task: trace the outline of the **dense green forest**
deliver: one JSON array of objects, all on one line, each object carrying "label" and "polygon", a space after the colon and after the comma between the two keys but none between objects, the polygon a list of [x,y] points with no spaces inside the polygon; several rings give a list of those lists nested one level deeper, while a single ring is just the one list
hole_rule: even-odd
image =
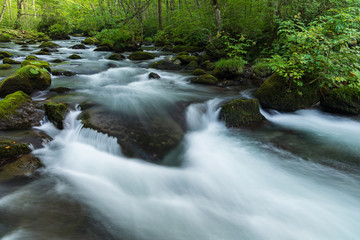
[{"label": "dense green forest", "polygon": [[[253,73],[259,77],[265,77],[275,72],[287,80],[289,88],[300,87],[295,89],[298,94],[302,95],[302,87],[313,83],[330,88],[343,86],[358,87],[360,78],[359,51],[360,28],[359,1],[353,0],[286,0],[209,0],[88,0],[2,0],[0,22],[2,28],[44,33],[54,39],[61,39],[70,34],[79,34],[91,37],[100,44],[109,46],[112,50],[121,51],[134,44],[151,42],[159,47],[176,52],[206,50],[208,60],[216,64],[217,69],[236,74],[242,73],[246,67],[251,66]],[[7,33],[1,36],[6,39]]]}]

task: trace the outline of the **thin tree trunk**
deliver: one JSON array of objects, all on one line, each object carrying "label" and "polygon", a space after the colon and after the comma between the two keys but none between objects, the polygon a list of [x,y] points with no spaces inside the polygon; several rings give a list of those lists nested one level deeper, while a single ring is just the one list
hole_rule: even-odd
[{"label": "thin tree trunk", "polygon": [[162,9],[161,0],[158,0],[158,16],[159,26],[159,30],[162,30],[163,29],[162,24]]},{"label": "thin tree trunk", "polygon": [[2,22],[3,18],[6,8],[7,0],[5,0],[3,6],[3,8],[1,12],[0,19],[0,24]]},{"label": "thin tree trunk", "polygon": [[214,13],[215,21],[217,28],[217,35],[220,36],[222,29],[222,24],[221,13],[220,8],[218,4],[218,0],[211,0],[211,3],[213,7]]},{"label": "thin tree trunk", "polygon": [[33,0],[33,5],[34,17],[36,18],[37,17],[36,10],[36,0]]}]

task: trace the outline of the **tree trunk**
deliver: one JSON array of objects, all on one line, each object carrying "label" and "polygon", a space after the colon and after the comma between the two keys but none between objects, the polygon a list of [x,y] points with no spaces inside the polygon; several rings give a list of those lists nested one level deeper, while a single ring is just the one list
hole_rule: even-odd
[{"label": "tree trunk", "polygon": [[215,20],[215,23],[217,27],[217,35],[220,36],[222,29],[222,23],[220,7],[219,8],[218,1],[216,0],[210,0],[213,7]]},{"label": "tree trunk", "polygon": [[35,1],[37,0],[33,0],[33,5],[34,17],[36,18],[37,17],[36,10],[36,2]]},{"label": "tree trunk", "polygon": [[0,19],[0,24],[2,22],[3,18],[6,8],[7,0],[5,0],[3,6],[3,8],[1,12]]},{"label": "tree trunk", "polygon": [[162,30],[163,29],[162,24],[162,9],[161,0],[158,0],[158,18],[159,26],[159,30]]}]

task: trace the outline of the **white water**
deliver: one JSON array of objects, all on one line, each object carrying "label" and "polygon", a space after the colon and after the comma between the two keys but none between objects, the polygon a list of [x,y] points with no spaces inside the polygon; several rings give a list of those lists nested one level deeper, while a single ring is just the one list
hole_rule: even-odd
[{"label": "white water", "polygon": [[[149,164],[140,160],[124,158],[121,154],[116,141],[101,134],[80,129],[80,124],[75,120],[77,111],[69,115],[67,128],[58,135],[54,139],[47,147],[36,151],[46,165],[48,174],[66,180],[66,184],[62,186],[62,192],[67,193],[89,206],[95,217],[105,225],[108,232],[116,238],[133,239],[176,239],[212,239],[216,240],[259,239],[357,239],[360,234],[360,207],[359,180],[323,166],[307,162],[280,150],[275,153],[269,151],[257,144],[234,134],[217,121],[216,108],[218,101],[214,100],[202,105],[200,104],[190,106],[187,113],[188,123],[192,131],[187,134],[184,141],[183,166],[179,168],[172,168]],[[50,132],[49,126],[45,125],[45,130]],[[23,239],[15,237],[8,238],[2,239]]]}]

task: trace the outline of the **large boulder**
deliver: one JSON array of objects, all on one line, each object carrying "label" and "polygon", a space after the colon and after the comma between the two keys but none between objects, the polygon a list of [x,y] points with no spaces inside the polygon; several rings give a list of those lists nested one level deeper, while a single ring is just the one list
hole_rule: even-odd
[{"label": "large boulder", "polygon": [[36,126],[40,125],[40,121],[44,118],[44,112],[35,105],[30,97],[21,91],[17,91],[17,92],[7,95],[4,99],[0,101],[0,130],[15,129],[27,129]]},{"label": "large boulder", "polygon": [[326,95],[321,99],[321,106],[326,110],[332,112],[343,113],[348,114],[352,114],[356,115],[360,114],[360,89],[353,87],[345,86],[333,90]]},{"label": "large boulder", "polygon": [[20,90],[26,93],[26,94],[30,94],[38,90],[44,90],[51,85],[51,77],[49,73],[46,69],[33,65],[28,65],[18,70],[13,74],[9,77],[0,82],[0,97],[4,97],[9,94]]},{"label": "large boulder", "polygon": [[266,80],[255,93],[255,96],[263,107],[275,109],[281,111],[295,111],[301,109],[308,108],[320,101],[321,94],[319,86],[315,83],[309,84],[305,84],[302,87],[294,86],[295,84],[290,85],[286,79],[275,73]]},{"label": "large boulder", "polygon": [[23,67],[31,65],[36,66],[40,68],[44,68],[48,71],[51,72],[50,64],[49,63],[45,61],[35,60],[26,60],[21,63],[21,67]]},{"label": "large boulder", "polygon": [[65,103],[49,102],[48,102],[44,105],[45,109],[45,113],[49,120],[51,122],[59,129],[63,129],[64,127],[63,123],[65,119],[67,114],[69,111],[67,106]]},{"label": "large boulder", "polygon": [[146,60],[153,59],[155,58],[154,54],[147,52],[139,51],[137,51],[130,54],[129,59],[132,60]]},{"label": "large boulder", "polygon": [[161,70],[180,70],[181,68],[182,67],[178,64],[177,64],[165,59],[158,61],[151,64],[150,67],[151,68],[153,68]]},{"label": "large boulder", "polygon": [[225,120],[226,126],[231,127],[241,127],[261,123],[265,119],[260,112],[259,107],[260,109],[259,103],[257,99],[245,100],[238,99],[229,102],[223,105],[221,111],[220,115],[220,119]]},{"label": "large boulder", "polygon": [[124,154],[130,157],[139,157],[151,161],[156,161],[162,158],[168,152],[179,144],[183,136],[183,131],[179,124],[167,116],[154,116],[150,117],[144,122],[139,119],[129,116],[112,114],[106,111],[92,107],[88,108],[89,109],[84,110],[80,117],[85,127],[94,129],[100,132],[105,133],[116,138],[121,146]]},{"label": "large boulder", "polygon": [[195,78],[191,79],[191,83],[199,84],[212,85],[217,85],[218,83],[218,79],[214,76],[210,74],[204,74],[200,76]]}]

